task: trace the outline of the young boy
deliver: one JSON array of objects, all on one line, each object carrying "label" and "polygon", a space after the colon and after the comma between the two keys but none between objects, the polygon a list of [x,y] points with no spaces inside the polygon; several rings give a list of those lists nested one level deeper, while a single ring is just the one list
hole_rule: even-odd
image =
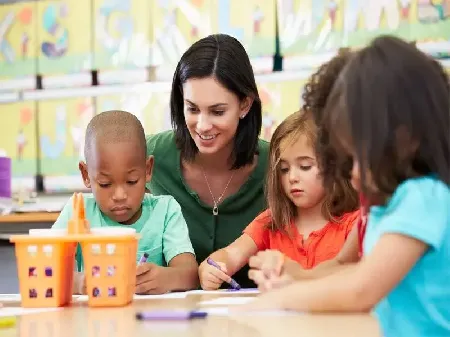
[{"label": "young boy", "polygon": [[[158,294],[178,290],[188,290],[198,287],[198,267],[188,233],[188,229],[179,205],[172,196],[154,196],[146,192],[145,184],[151,180],[154,157],[146,157],[146,146],[144,130],[138,119],[132,114],[122,111],[108,111],[95,116],[87,126],[85,141],[85,162],[80,162],[79,167],[84,184],[93,192],[84,195],[86,217],[92,227],[121,227],[134,228],[141,236],[138,245],[137,262],[146,253],[147,263],[138,264],[136,279],[136,293],[147,294]],[[72,215],[72,203],[70,199],[52,228],[65,228]],[[76,272],[74,284],[74,293],[85,293],[83,274]],[[78,271],[82,270],[82,257],[80,247],[78,247],[76,258]]]}]

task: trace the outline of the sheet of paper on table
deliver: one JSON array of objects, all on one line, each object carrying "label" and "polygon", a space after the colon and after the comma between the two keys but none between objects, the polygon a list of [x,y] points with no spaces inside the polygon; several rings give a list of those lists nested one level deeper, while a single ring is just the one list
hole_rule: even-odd
[{"label": "sheet of paper on table", "polygon": [[62,308],[32,308],[12,307],[0,307],[0,317],[7,317],[24,315],[29,314],[46,312],[62,310]]},{"label": "sheet of paper on table", "polygon": [[254,300],[254,298],[252,297],[244,297],[241,296],[237,297],[221,297],[210,300],[203,301],[198,304],[203,306],[208,305],[239,305],[246,304]]},{"label": "sheet of paper on table", "polygon": [[203,307],[198,311],[207,312],[209,316],[254,316],[297,316],[302,314],[288,311],[280,310],[255,311],[242,312],[242,311],[237,312],[233,312],[229,307],[224,306],[220,307]]},{"label": "sheet of paper on table", "polygon": [[[144,300],[153,299],[179,299],[184,298],[188,295],[187,294],[186,292],[175,292],[171,293],[156,295],[139,295],[135,294],[133,298],[133,300],[141,300],[146,299]],[[85,302],[89,299],[87,295],[80,295],[73,301],[77,302]]]},{"label": "sheet of paper on table", "polygon": [[246,288],[248,289],[233,290],[235,289],[217,290],[210,291],[202,290],[194,290],[187,292],[190,294],[216,294],[225,295],[246,294],[258,294],[260,293],[258,289],[256,288]]}]

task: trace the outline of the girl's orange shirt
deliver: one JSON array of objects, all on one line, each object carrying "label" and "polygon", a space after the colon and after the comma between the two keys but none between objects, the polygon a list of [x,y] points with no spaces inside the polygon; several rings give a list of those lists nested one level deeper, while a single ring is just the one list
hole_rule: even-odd
[{"label": "girl's orange shirt", "polygon": [[298,231],[296,226],[292,223],[289,228],[289,234],[279,231],[272,231],[269,227],[271,220],[271,215],[270,210],[266,210],[253,220],[243,232],[250,236],[257,246],[259,251],[270,249],[278,250],[291,259],[297,262],[305,269],[310,269],[323,262],[334,258],[342,248],[353,226],[359,218],[360,210],[344,214],[337,222],[329,222],[322,228],[316,231],[312,232],[305,241],[303,237]]}]

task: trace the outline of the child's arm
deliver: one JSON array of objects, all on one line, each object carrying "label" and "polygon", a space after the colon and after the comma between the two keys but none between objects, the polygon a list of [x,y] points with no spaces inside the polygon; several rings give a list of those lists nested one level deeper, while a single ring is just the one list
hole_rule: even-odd
[{"label": "child's arm", "polygon": [[258,247],[250,236],[243,234],[230,245],[211,254],[210,257],[221,267],[221,271],[215,267],[208,264],[206,260],[202,262],[199,268],[199,277],[202,288],[206,290],[214,290],[220,288],[223,282],[229,283],[231,280],[231,276],[242,268],[248,261],[248,259],[258,251]]},{"label": "child's arm", "polygon": [[[435,250],[439,250],[449,243],[444,239],[448,228],[448,205],[450,201],[450,191],[447,186],[431,179],[413,180],[399,187],[387,206],[392,208],[379,221],[373,223],[369,221],[365,239],[371,250],[360,262],[352,264],[340,271],[316,280],[309,280],[297,282],[284,288],[267,293],[254,303],[255,307],[264,308],[282,308],[320,312],[327,311],[365,311],[369,310],[390,293],[406,276],[430,247]],[[432,222],[433,226],[426,226]],[[370,227],[375,226],[376,230]]]},{"label": "child's arm", "polygon": [[[288,281],[311,279],[317,279],[331,274],[344,268],[349,264],[359,261],[358,250],[358,237],[357,226],[353,226],[342,249],[335,258],[321,263],[314,268],[308,270],[303,268],[297,263],[284,257],[280,252],[271,250],[262,251],[249,259],[249,264],[252,269],[253,279],[258,285],[262,284],[262,291],[267,287],[270,288],[274,287],[279,281],[283,286]],[[271,280],[267,277],[273,275],[277,276]],[[262,271],[259,273],[254,271]]]},{"label": "child's arm", "polygon": [[343,312],[368,311],[393,289],[405,276],[429,247],[424,242],[399,234],[384,234],[376,245],[372,253],[358,263],[326,277],[316,280],[311,280],[296,282],[283,288],[264,294],[246,309],[267,309],[272,308],[316,312],[327,312],[336,311]]},{"label": "child's arm", "polygon": [[213,260],[220,266],[221,270],[208,264],[206,260],[202,262],[199,268],[199,277],[202,288],[206,290],[214,290],[219,288],[223,282],[231,282],[231,276],[248,263],[250,257],[260,251],[268,248],[268,230],[267,225],[271,220],[270,211],[266,210],[256,217],[246,228],[241,236],[228,246],[213,253],[209,257]]},{"label": "child's arm", "polygon": [[169,263],[167,267],[158,266],[152,263],[145,263],[137,267],[137,283],[136,292],[146,294],[154,294],[194,289],[198,287],[198,266],[190,239],[187,225],[182,214],[180,205],[172,197],[168,204],[166,219],[163,236],[163,250],[164,258]]}]

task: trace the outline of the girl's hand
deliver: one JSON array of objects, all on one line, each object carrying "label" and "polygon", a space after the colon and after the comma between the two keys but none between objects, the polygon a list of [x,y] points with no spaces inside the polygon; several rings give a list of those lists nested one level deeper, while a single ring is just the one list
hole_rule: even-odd
[{"label": "girl's hand", "polygon": [[279,276],[282,272],[285,261],[285,255],[280,252],[276,250],[266,250],[259,252],[255,255],[250,258],[249,263],[250,268],[262,271],[264,275],[268,278],[272,276]]},{"label": "girl's hand", "polygon": [[142,263],[137,266],[136,275],[136,294],[163,294],[169,292],[170,279],[167,267],[159,266],[153,263]]},{"label": "girl's hand", "polygon": [[261,292],[266,292],[275,289],[283,287],[294,282],[294,278],[287,274],[284,274],[280,276],[275,275],[267,277],[262,271],[256,270],[249,270],[249,278],[255,282]]},{"label": "girl's hand", "polygon": [[230,283],[231,277],[227,273],[226,265],[221,262],[215,262],[220,266],[220,270],[217,268],[208,264],[206,260],[200,264],[199,269],[199,278],[202,289],[207,290],[215,290],[219,289],[223,282]]}]

